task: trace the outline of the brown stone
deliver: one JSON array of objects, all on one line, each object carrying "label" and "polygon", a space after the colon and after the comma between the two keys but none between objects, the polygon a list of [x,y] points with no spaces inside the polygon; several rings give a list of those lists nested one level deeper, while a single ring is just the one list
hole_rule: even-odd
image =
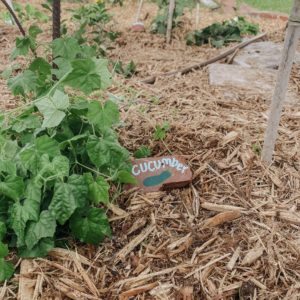
[{"label": "brown stone", "polygon": [[[146,192],[153,192],[167,189],[178,188],[188,185],[192,180],[192,173],[190,168],[186,163],[185,159],[179,156],[165,156],[163,157],[156,157],[150,158],[136,159],[132,161],[132,175],[136,178],[138,182],[137,186],[141,189]],[[136,186],[130,186],[131,188]]]},{"label": "brown stone", "polygon": [[133,24],[132,23],[131,30],[131,31],[136,32],[144,32],[145,30],[144,24],[141,22],[137,22]]}]

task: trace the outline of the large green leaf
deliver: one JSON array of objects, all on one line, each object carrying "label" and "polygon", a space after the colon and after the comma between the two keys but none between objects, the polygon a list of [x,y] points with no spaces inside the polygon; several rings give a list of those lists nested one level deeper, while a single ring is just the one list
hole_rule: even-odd
[{"label": "large green leaf", "polygon": [[104,167],[114,170],[121,168],[124,163],[129,160],[129,155],[128,151],[117,143],[109,140],[99,138],[95,136],[90,136],[86,146],[89,157],[92,163],[99,168]]},{"label": "large green leaf", "polygon": [[36,115],[31,114],[29,115],[21,116],[15,119],[12,126],[12,130],[17,131],[15,132],[20,133],[27,129],[31,129],[40,128],[41,124],[40,118]]},{"label": "large green leaf", "polygon": [[101,89],[105,89],[111,86],[112,82],[112,76],[108,69],[108,60],[106,59],[98,59],[94,58],[93,61],[95,62],[97,71],[101,78]]},{"label": "large green leaf", "polygon": [[8,247],[7,245],[2,243],[1,241],[0,244],[0,258],[5,258],[7,256],[9,252]]},{"label": "large green leaf", "polygon": [[13,205],[10,210],[10,226],[14,231],[17,237],[17,246],[19,247],[24,245],[25,243],[24,239],[26,226],[28,221],[38,221],[39,217],[40,210],[41,196],[41,186],[33,181],[29,181],[31,182],[27,182],[27,187],[25,196],[25,200],[23,205],[18,202]]},{"label": "large green leaf", "polygon": [[43,238],[51,238],[54,236],[56,228],[56,222],[54,216],[52,215],[50,211],[46,210],[47,211],[42,211],[37,222],[30,222],[26,231],[25,238],[25,243],[29,250],[33,249],[34,246]]},{"label": "large green leaf", "polygon": [[39,137],[35,140],[34,144],[29,144],[27,145],[20,151],[19,156],[25,168],[29,170],[33,173],[36,174],[39,170],[40,166],[41,156],[44,154],[48,154],[50,158],[53,158],[60,155],[59,143],[55,140],[51,138],[46,135],[42,135],[44,136]]},{"label": "large green leaf", "polygon": [[23,178],[17,176],[11,175],[9,175],[4,179],[5,180],[0,182],[0,194],[1,194],[7,197],[16,201],[18,201],[23,194],[24,192],[24,185]]},{"label": "large green leaf", "polygon": [[88,189],[89,187],[88,193],[88,197],[91,202],[95,204],[103,203],[108,205],[109,201],[109,190],[110,186],[109,185],[104,178],[100,176],[95,179],[97,180],[94,180],[93,176],[89,173],[85,174],[85,175],[88,182]]},{"label": "large green leaf", "polygon": [[111,237],[111,231],[108,219],[104,210],[99,208],[89,208],[84,210],[78,209],[72,217],[70,221],[70,227],[74,236],[82,242],[85,242],[91,244],[99,244],[106,236]]},{"label": "large green leaf", "polygon": [[31,249],[29,249],[26,247],[19,248],[18,255],[23,258],[30,258],[41,257],[45,257],[48,253],[50,251],[54,248],[54,240],[51,238],[43,238]]},{"label": "large green leaf", "polygon": [[63,92],[56,90],[53,96],[48,96],[43,98],[34,104],[36,105],[36,106],[43,115],[44,116],[44,120],[42,126],[42,127],[47,128],[55,127],[59,125],[66,115],[64,111],[69,107],[69,100],[68,95]]},{"label": "large green leaf", "polygon": [[19,149],[17,141],[9,140],[1,136],[0,137],[0,156],[2,159],[9,160],[14,160],[17,153]]},{"label": "large green leaf", "polygon": [[13,60],[15,57],[22,55],[27,55],[29,51],[31,46],[33,46],[31,37],[26,36],[28,37],[17,37],[16,40],[16,47],[13,52],[12,55]]},{"label": "large green leaf", "polygon": [[13,78],[12,78],[8,80],[8,85],[10,89],[14,95],[21,95],[25,96],[27,93],[35,91],[35,90],[37,86],[37,79],[38,79],[36,75],[33,71],[29,70],[27,70]]},{"label": "large green leaf", "polygon": [[69,179],[68,183],[60,182],[55,184],[54,191],[54,195],[50,204],[49,209],[53,214],[58,222],[62,225],[66,223],[77,208],[85,205],[88,191],[88,188],[85,180],[83,176],[79,175],[72,175]]},{"label": "large green leaf", "polygon": [[92,92],[96,90],[103,89],[107,88],[111,82],[111,76],[107,68],[106,60],[100,60],[88,58],[86,59],[77,59],[71,62],[72,70],[69,74],[64,81],[65,84],[80,90],[86,94],[90,94]]},{"label": "large green leaf", "polygon": [[0,160],[0,172],[9,175],[16,175],[17,168],[16,167],[16,163],[10,160]]},{"label": "large green leaf", "polygon": [[53,60],[54,63],[57,67],[57,69],[52,69],[52,74],[53,74],[58,78],[56,79],[61,79],[61,78],[72,70],[71,62],[67,59],[60,57],[57,58]]},{"label": "large green leaf", "polygon": [[51,66],[44,58],[38,57],[30,64],[29,69],[29,70],[33,71],[38,77],[44,80],[48,77],[47,76],[51,75]]},{"label": "large green leaf", "polygon": [[58,178],[62,180],[64,177],[69,176],[69,167],[70,169],[69,160],[66,156],[59,155],[55,157],[54,157],[52,161],[50,161],[48,154],[43,154],[45,155],[42,155],[40,160],[39,169],[37,176],[38,178],[41,177],[47,181],[49,178],[53,180]]},{"label": "large green leaf", "polygon": [[12,263],[5,261],[4,258],[0,258],[0,282],[2,282],[11,278],[14,273],[14,265],[13,267]]},{"label": "large green leaf", "polygon": [[5,223],[1,221],[0,222],[0,241],[3,240],[6,233],[7,232]]},{"label": "large green leaf", "polygon": [[61,38],[55,39],[52,43],[53,52],[53,56],[54,58],[61,57],[70,60],[75,59],[77,54],[80,53],[80,47],[76,39],[71,37],[66,37],[68,38]]},{"label": "large green leaf", "polygon": [[87,117],[90,123],[94,125],[98,125],[101,128],[106,127],[110,127],[115,124],[119,122],[119,110],[117,104],[109,100],[108,101],[107,100],[103,106],[102,106],[100,102],[96,101],[93,101],[89,104]]}]

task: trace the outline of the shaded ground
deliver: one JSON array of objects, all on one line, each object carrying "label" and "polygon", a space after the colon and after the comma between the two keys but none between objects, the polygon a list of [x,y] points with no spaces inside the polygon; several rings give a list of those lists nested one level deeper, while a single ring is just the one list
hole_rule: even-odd
[{"label": "shaded ground", "polygon": [[[208,83],[207,68],[182,76],[158,79],[154,86],[142,84],[140,80],[152,75],[195,63],[216,55],[221,51],[210,47],[187,47],[182,36],[195,25],[193,14],[189,13],[184,17],[184,28],[175,31],[172,45],[165,45],[163,37],[155,36],[148,33],[131,33],[129,29],[135,7],[129,4],[122,8],[113,8],[115,26],[123,33],[111,56],[126,61],[134,60],[138,67],[138,76],[128,80],[116,77],[116,84],[109,92],[120,98],[120,104],[124,126],[120,131],[121,142],[131,151],[143,144],[148,145],[157,156],[171,152],[186,157],[194,173],[193,183],[185,189],[143,195],[136,191],[124,192],[110,208],[110,218],[114,233],[112,238],[99,247],[76,244],[75,248],[82,257],[72,252],[53,251],[46,259],[35,259],[24,276],[33,279],[32,284],[35,290],[35,299],[126,299],[126,291],[139,291],[132,299],[297,299],[300,295],[300,267],[299,263],[300,245],[300,194],[299,157],[300,115],[298,106],[287,108],[284,112],[280,127],[274,165],[269,168],[260,161],[259,156],[266,124],[269,99],[237,89],[232,89],[231,98],[225,97],[225,89],[213,88]],[[283,41],[285,21],[260,20],[262,30],[270,33],[268,38],[274,42]],[[5,43],[0,42],[0,58],[7,64],[16,30],[4,27],[0,40],[5,38]],[[16,276],[0,290],[0,299],[16,299],[20,277]],[[152,140],[153,127],[167,120],[172,127],[163,143]],[[219,12],[202,12],[201,27],[230,17]],[[143,14],[147,28],[156,9],[154,5],[146,4]],[[226,212],[220,219],[232,220],[215,227],[209,219],[221,212]],[[292,88],[299,92],[299,72],[295,69],[291,80]],[[7,91],[1,93],[2,107],[6,107],[7,103],[12,98]],[[236,253],[237,259],[231,267],[228,263]],[[1,90],[4,91],[5,82],[1,82]]]}]

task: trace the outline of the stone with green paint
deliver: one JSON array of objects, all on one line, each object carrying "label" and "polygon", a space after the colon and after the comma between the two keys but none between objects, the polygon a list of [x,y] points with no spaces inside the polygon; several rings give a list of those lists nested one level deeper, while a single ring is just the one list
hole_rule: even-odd
[{"label": "stone with green paint", "polygon": [[[181,156],[166,156],[162,157],[158,157],[138,159],[134,159],[132,162],[132,174],[137,180],[138,184],[136,185],[142,190],[146,192],[151,192],[163,190],[173,188],[178,188],[183,187],[191,183],[192,179],[192,173],[190,168],[185,159]],[[135,187],[135,186],[132,185],[128,188]]]}]

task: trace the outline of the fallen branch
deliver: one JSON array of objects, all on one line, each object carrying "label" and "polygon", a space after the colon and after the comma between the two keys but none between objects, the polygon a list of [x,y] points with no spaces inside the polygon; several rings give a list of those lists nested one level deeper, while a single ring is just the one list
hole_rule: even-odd
[{"label": "fallen branch", "polygon": [[251,39],[243,42],[224,52],[215,57],[203,62],[187,67],[174,71],[172,71],[151,77],[142,81],[142,83],[153,84],[154,84],[157,78],[160,77],[164,77],[173,76],[177,74],[185,75],[193,71],[201,68],[227,57],[228,56],[234,53],[237,49],[241,49],[252,43],[257,41],[263,38],[268,34],[264,33]]}]

